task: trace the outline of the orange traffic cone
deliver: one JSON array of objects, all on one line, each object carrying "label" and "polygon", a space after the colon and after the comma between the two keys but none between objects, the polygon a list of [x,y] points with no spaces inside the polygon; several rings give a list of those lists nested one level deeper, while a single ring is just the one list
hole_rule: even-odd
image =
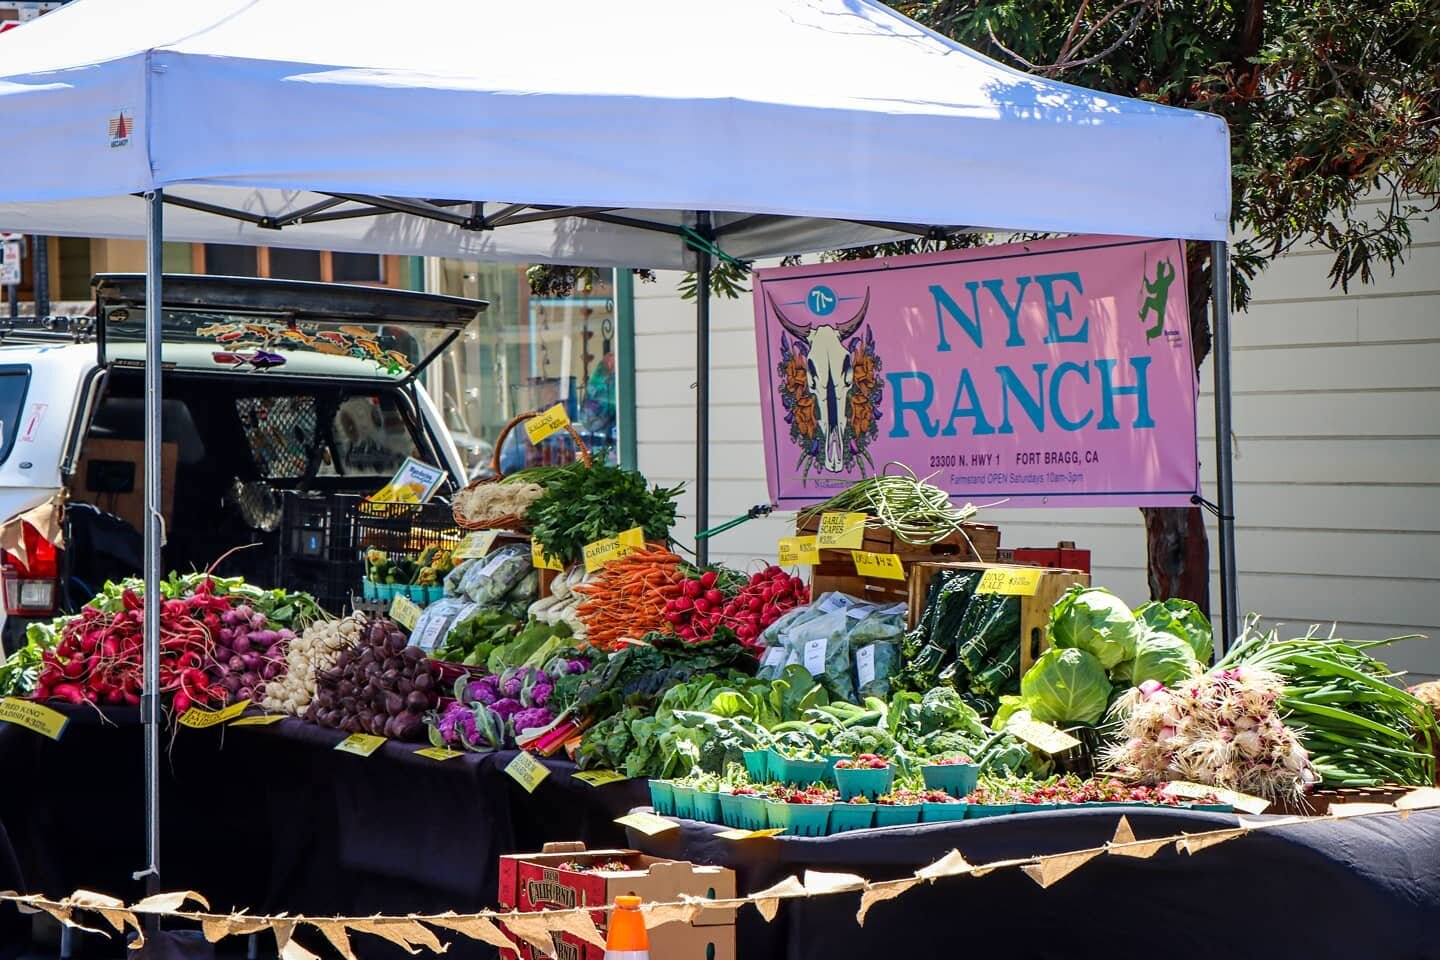
[{"label": "orange traffic cone", "polygon": [[644,918],[639,909],[641,898],[634,896],[616,896],[615,908],[611,914],[606,943],[605,960],[649,960],[649,943]]}]

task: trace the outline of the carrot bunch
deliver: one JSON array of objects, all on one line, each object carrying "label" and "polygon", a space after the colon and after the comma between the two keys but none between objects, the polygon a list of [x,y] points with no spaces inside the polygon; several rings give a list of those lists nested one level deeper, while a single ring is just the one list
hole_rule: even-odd
[{"label": "carrot bunch", "polygon": [[666,603],[681,595],[685,578],[679,556],[665,548],[652,546],[627,554],[608,563],[596,580],[573,587],[574,591],[588,598],[576,610],[587,630],[586,638],[590,644],[606,649],[613,649],[621,639],[637,639],[650,632],[667,629]]}]

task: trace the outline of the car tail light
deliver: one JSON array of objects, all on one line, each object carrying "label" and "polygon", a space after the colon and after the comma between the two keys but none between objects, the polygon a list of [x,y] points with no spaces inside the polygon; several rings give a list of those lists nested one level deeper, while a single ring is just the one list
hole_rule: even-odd
[{"label": "car tail light", "polygon": [[3,580],[6,615],[30,617],[54,615],[59,594],[58,584],[59,572],[58,553],[54,545],[42,537],[34,527],[27,523],[22,526],[27,562],[23,564],[15,554],[3,551]]}]

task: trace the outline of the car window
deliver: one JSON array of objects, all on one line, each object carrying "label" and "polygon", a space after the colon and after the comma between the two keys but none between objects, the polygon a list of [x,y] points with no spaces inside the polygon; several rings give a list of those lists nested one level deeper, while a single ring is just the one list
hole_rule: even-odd
[{"label": "car window", "polygon": [[305,477],[312,457],[319,455],[318,412],[315,397],[307,395],[282,395],[262,397],[240,397],[235,400],[236,411],[260,476],[265,479],[297,479]]},{"label": "car window", "polygon": [[30,377],[30,368],[26,365],[25,366],[0,367],[0,464],[8,459],[22,425],[21,421],[22,411]]},{"label": "car window", "polygon": [[337,408],[332,424],[332,433],[338,472],[347,477],[365,476],[390,477],[409,456],[424,459],[415,444],[409,423],[394,398],[387,395],[353,395],[346,398]]}]

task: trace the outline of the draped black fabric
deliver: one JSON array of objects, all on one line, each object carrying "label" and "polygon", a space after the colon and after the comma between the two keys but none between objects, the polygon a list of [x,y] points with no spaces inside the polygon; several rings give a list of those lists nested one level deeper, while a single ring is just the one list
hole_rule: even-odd
[{"label": "draped black fabric", "polygon": [[[1399,815],[1295,824],[1251,833],[1191,855],[1168,846],[1150,860],[1101,855],[1045,890],[1017,869],[921,884],[898,898],[873,905],[862,928],[856,923],[859,893],[784,901],[774,922],[767,925],[753,908],[739,911],[740,960],[858,957],[895,958],[988,954],[1007,958],[1105,958],[1153,955],[1169,960],[1285,957],[1406,960],[1440,957],[1440,810],[1426,810],[1402,820]],[[754,892],[807,869],[853,873],[874,880],[901,878],[957,849],[972,864],[1097,847],[1112,838],[1122,812],[1140,839],[1235,826],[1231,815],[1129,808],[1028,814],[814,838],[722,840],[712,826],[684,820],[682,829],[648,837],[630,830],[631,844],[655,855],[731,866],[741,891]]]}]

